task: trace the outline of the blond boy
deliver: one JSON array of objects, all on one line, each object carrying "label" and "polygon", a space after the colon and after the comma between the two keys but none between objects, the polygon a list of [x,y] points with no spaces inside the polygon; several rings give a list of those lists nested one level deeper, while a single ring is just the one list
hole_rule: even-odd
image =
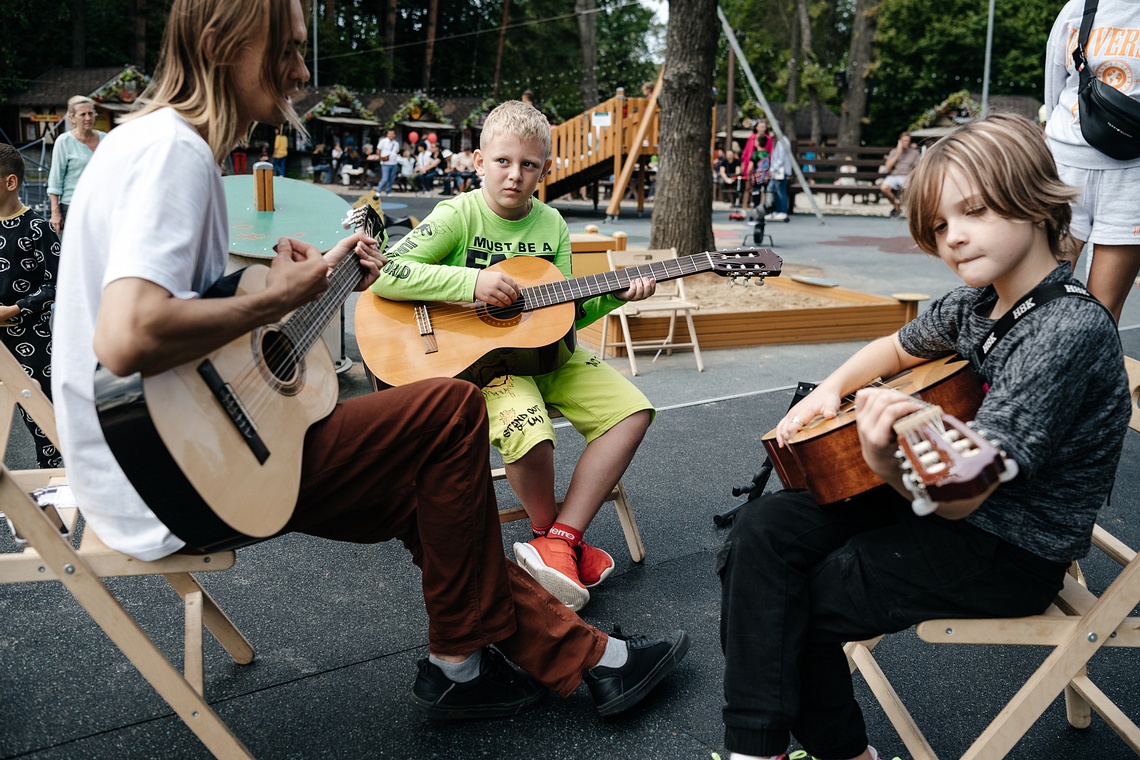
[{"label": "blond boy", "polygon": [[[654,414],[651,403],[626,378],[580,347],[566,364],[552,372],[537,376],[503,375],[484,386],[493,444],[502,452],[508,479],[530,516],[535,539],[514,545],[517,561],[566,605],[576,610],[589,602],[589,588],[599,585],[615,566],[610,555],[584,542],[583,533],[629,464]],[[519,285],[507,274],[487,268],[514,255],[536,255],[554,263],[567,277],[572,276],[568,227],[556,211],[531,196],[552,165],[549,123],[537,109],[518,100],[498,105],[487,118],[474,158],[475,172],[484,179],[482,189],[439,204],[433,213],[390,253],[392,261],[371,289],[389,299],[478,301],[495,306],[509,306],[520,296]],[[588,445],[579,460],[560,512],[555,507],[553,453],[555,437],[546,406],[555,406],[585,437]],[[577,328],[588,324],[627,301],[644,299],[655,291],[653,280],[635,280],[628,291],[578,302]],[[517,424],[521,414],[527,424]]]}]

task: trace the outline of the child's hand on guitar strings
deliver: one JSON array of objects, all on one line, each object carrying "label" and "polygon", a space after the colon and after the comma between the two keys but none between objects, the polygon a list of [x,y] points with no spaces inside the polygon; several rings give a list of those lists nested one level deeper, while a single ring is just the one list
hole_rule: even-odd
[{"label": "child's hand on guitar strings", "polygon": [[628,290],[613,294],[620,300],[627,302],[639,301],[648,298],[654,294],[656,287],[656,280],[652,278],[636,278],[630,281],[630,287]]},{"label": "child's hand on guitar strings", "polygon": [[889,388],[863,388],[855,394],[856,424],[864,459],[871,471],[889,483],[900,474],[895,454],[898,448],[898,438],[893,425],[902,417],[927,407],[907,394]]},{"label": "child's hand on guitar strings", "polygon": [[517,300],[521,293],[518,285],[511,277],[499,271],[491,269],[485,269],[480,271],[477,277],[474,294],[474,299],[483,303],[494,306],[505,307],[509,306]]},{"label": "child's hand on guitar strings", "polygon": [[796,404],[778,424],[776,428],[776,437],[778,445],[782,447],[807,424],[817,417],[821,416],[828,420],[836,417],[840,404],[839,394],[821,385]]}]

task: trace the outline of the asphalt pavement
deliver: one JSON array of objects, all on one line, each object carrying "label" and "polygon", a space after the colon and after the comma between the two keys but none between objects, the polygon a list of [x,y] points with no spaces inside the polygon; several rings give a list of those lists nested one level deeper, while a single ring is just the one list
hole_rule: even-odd
[{"label": "asphalt pavement", "polygon": [[[581,614],[592,624],[651,634],[684,627],[694,641],[689,655],[673,675],[631,714],[600,720],[584,688],[565,700],[553,697],[533,712],[509,720],[439,724],[424,720],[407,700],[417,659],[426,656],[426,624],[417,571],[401,546],[340,544],[294,535],[241,549],[234,569],[201,577],[204,584],[258,651],[253,665],[238,666],[207,636],[205,693],[217,711],[258,758],[578,758],[585,759],[705,758],[723,750],[719,597],[714,558],[727,533],[712,517],[739,503],[730,489],[748,483],[763,459],[759,438],[781,416],[796,382],[820,379],[863,343],[809,343],[704,351],[704,373],[685,352],[640,361],[636,382],[660,410],[625,479],[648,552],[644,563],[631,562],[614,509],[605,506],[589,532],[591,541],[613,553],[618,567]],[[0,758],[202,758],[207,751],[58,584],[0,585]],[[875,652],[941,757],[958,757],[1046,653],[1013,648],[930,646],[907,632],[888,637]],[[829,206],[822,223],[812,214],[796,213],[788,223],[770,223],[775,250],[789,263],[813,266],[844,288],[882,295],[911,290],[938,297],[958,281],[938,260],[914,251],[903,222],[886,216],[886,207]],[[1056,699],[1009,756],[1017,759],[1130,757],[1129,750],[1098,716],[1084,731],[1067,727],[1062,701]],[[111,588],[177,664],[181,661],[181,617],[176,595],[158,578],[112,580]],[[1130,436],[1114,497],[1101,519],[1133,546],[1140,546],[1137,437]],[[1089,671],[1131,716],[1140,715],[1140,673],[1134,651],[1104,652]],[[648,244],[650,218],[628,207],[614,223],[587,203],[555,201],[574,233],[590,224],[627,233],[632,248]],[[873,743],[885,758],[908,755],[861,679],[855,680]],[[342,397],[368,392],[348,312],[344,345],[352,366],[340,376]],[[564,487],[583,444],[573,430],[561,429],[555,458],[560,489]],[[714,232],[724,248],[737,246],[749,229],[720,204],[714,211]],[[383,200],[387,214],[424,216],[439,199],[397,194]],[[1128,354],[1140,357],[1140,299],[1126,305],[1121,336]],[[17,420],[8,466],[30,467],[30,443]],[[1108,582],[1108,564],[1098,559],[1085,568],[1094,588]],[[524,522],[504,525],[504,549],[527,536]],[[625,359],[609,359],[617,370],[629,374]],[[505,504],[514,498],[504,485],[498,493]]]}]

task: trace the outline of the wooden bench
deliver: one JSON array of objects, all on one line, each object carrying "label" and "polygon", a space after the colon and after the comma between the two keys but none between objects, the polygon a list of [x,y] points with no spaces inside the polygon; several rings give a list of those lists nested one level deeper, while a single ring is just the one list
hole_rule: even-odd
[{"label": "wooden bench", "polygon": [[[802,145],[795,150],[796,162],[801,167],[813,193],[818,195],[822,194],[826,203],[830,204],[835,197],[849,196],[862,203],[877,203],[882,195],[877,186],[887,176],[879,172],[879,167],[885,164],[886,157],[892,148],[888,147]],[[794,208],[795,195],[803,191],[798,177],[792,176],[788,185],[789,207]]]}]

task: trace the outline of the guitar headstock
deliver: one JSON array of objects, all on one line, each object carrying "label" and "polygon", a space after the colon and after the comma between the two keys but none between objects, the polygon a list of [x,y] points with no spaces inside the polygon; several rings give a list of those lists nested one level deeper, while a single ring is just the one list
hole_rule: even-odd
[{"label": "guitar headstock", "polygon": [[899,419],[894,426],[900,448],[896,454],[904,471],[904,483],[915,497],[911,504],[916,514],[925,515],[935,511],[938,502],[972,498],[983,493],[997,481],[1006,482],[1017,475],[1016,461],[1006,458],[996,446],[972,427],[947,414],[939,406],[932,406]]},{"label": "guitar headstock", "polygon": [[341,224],[344,229],[354,229],[362,231],[367,235],[377,240],[381,252],[386,251],[388,244],[388,233],[383,219],[371,205],[365,204],[350,210]]},{"label": "guitar headstock", "polygon": [[731,277],[734,283],[738,277],[744,277],[747,281],[754,277],[764,278],[770,276],[779,276],[782,268],[782,258],[769,248],[756,248],[752,247],[708,252],[712,265],[712,271],[718,275]]}]

